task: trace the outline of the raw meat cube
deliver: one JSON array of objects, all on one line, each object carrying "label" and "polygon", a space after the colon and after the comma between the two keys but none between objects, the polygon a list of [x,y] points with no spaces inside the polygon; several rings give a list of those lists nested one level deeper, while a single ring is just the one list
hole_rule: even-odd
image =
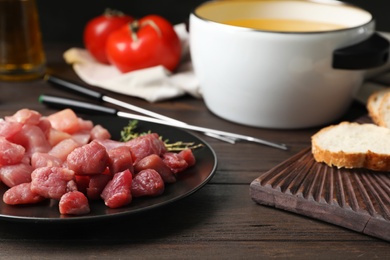
[{"label": "raw meat cube", "polygon": [[162,157],[164,162],[171,170],[175,174],[183,171],[188,168],[188,164],[180,154],[169,152],[168,152],[162,155]]},{"label": "raw meat cube", "polygon": [[12,187],[22,183],[26,183],[31,182],[31,174],[34,169],[33,168],[30,164],[24,163],[18,163],[20,164],[9,165],[0,167],[0,177],[1,181],[9,187]]},{"label": "raw meat cube", "polygon": [[31,190],[31,183],[23,183],[18,185],[17,185],[7,190],[3,195],[3,200],[5,204],[11,205],[26,204],[30,204],[37,203],[44,200],[45,198],[32,191]]},{"label": "raw meat cube", "polygon": [[87,198],[95,200],[100,199],[100,196],[102,192],[106,186],[108,182],[112,179],[112,175],[109,173],[102,173],[104,174],[95,175],[91,175],[89,178],[89,183],[87,188],[86,189]]},{"label": "raw meat cube", "polygon": [[114,148],[108,151],[109,161],[109,168],[112,174],[123,171],[127,169],[129,169],[132,173],[134,172],[132,155],[130,147],[124,146],[119,146],[121,147]]},{"label": "raw meat cube", "polygon": [[69,182],[74,181],[74,172],[66,168],[56,167],[42,167],[34,170],[31,175],[32,182],[31,183],[31,190],[36,193],[44,197],[59,200],[62,196],[62,195],[69,191],[69,187],[72,187]]},{"label": "raw meat cube", "polygon": [[67,160],[67,156],[77,148],[81,146],[79,143],[74,140],[70,138],[69,139],[65,139],[61,141],[51,149],[48,153],[48,154],[58,158],[63,161],[65,161]]},{"label": "raw meat cube", "polygon": [[132,201],[132,195],[130,190],[132,183],[132,173],[128,170],[124,170],[126,171],[116,173],[113,177],[108,183],[102,192],[101,196],[104,201],[106,206],[110,208],[116,208],[121,207],[128,204]]},{"label": "raw meat cube", "polygon": [[47,119],[50,121],[53,128],[67,133],[72,134],[78,132],[80,129],[79,119],[72,109],[64,109],[48,116]]},{"label": "raw meat cube", "polygon": [[147,196],[156,196],[161,195],[164,191],[165,188],[164,183],[161,177],[155,170],[151,169],[146,169],[136,174],[134,178],[132,183],[131,190],[132,196],[136,197]]},{"label": "raw meat cube", "polygon": [[100,125],[96,125],[92,128],[91,133],[91,138],[92,140],[97,139],[103,140],[112,138],[111,137],[111,135],[108,130]]},{"label": "raw meat cube", "polygon": [[91,143],[87,144],[75,149],[69,154],[67,158],[67,162],[68,168],[76,172],[76,174],[82,175],[83,174],[100,174],[104,172],[108,165],[109,159],[107,152],[105,147],[99,144],[98,142],[92,141]]},{"label": "raw meat cube", "polygon": [[168,166],[163,162],[162,158],[155,154],[153,154],[144,158],[137,163],[135,164],[134,168],[136,173],[137,173],[143,170],[149,169],[153,169],[158,172],[165,183],[172,183],[176,182],[176,178],[175,176]]},{"label": "raw meat cube", "polygon": [[10,165],[15,164],[21,162],[25,154],[25,148],[22,146],[18,144],[13,143],[7,140],[3,137],[0,137],[0,166],[3,165]]},{"label": "raw meat cube", "polygon": [[14,115],[5,117],[5,120],[11,122],[18,122],[24,124],[28,124],[37,125],[39,122],[41,118],[41,114],[39,112],[25,108],[18,110]]},{"label": "raw meat cube", "polygon": [[81,192],[77,191],[70,191],[72,192],[65,193],[61,198],[59,202],[59,210],[61,214],[78,215],[82,215],[90,213],[90,209],[87,197]]},{"label": "raw meat cube", "polygon": [[56,167],[60,167],[63,163],[63,161],[59,158],[54,156],[47,153],[42,153],[36,152],[38,153],[34,153],[31,157],[31,166],[35,169],[40,167],[44,167],[48,166],[51,167],[55,166]]},{"label": "raw meat cube", "polygon": [[136,163],[140,160],[149,155],[154,154],[161,155],[167,151],[164,142],[160,139],[159,135],[155,133],[150,133],[152,134],[147,134],[131,140],[125,143],[131,148],[132,154],[133,152],[134,162]]}]

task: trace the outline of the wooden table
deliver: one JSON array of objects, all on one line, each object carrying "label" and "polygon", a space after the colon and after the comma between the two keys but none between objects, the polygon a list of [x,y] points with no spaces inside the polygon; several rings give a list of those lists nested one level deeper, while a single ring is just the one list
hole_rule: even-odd
[{"label": "wooden table", "polygon": [[[333,225],[288,212],[256,204],[251,199],[249,192],[249,184],[263,172],[282,162],[310,145],[310,137],[318,128],[295,130],[272,130],[247,127],[222,120],[209,112],[202,101],[188,97],[152,104],[139,99],[109,93],[110,95],[143,107],[189,123],[234,132],[251,135],[270,140],[286,143],[289,147],[288,151],[247,143],[228,144],[211,138],[202,136],[214,149],[218,158],[218,168],[212,180],[200,190],[194,194],[173,204],[132,216],[80,224],[62,225],[28,223],[0,220],[0,259],[30,259],[120,259],[129,258],[168,259],[184,259],[188,258],[203,259],[217,258],[224,259],[257,259],[273,257],[288,258],[320,259],[345,258],[383,259],[390,256],[390,246],[387,242]],[[43,79],[31,82],[0,82],[0,116],[10,115],[20,108],[29,108],[48,114],[55,111],[38,103],[39,94],[46,93],[77,97],[53,88]],[[49,45],[45,47],[48,60],[48,70],[69,79],[82,83],[72,70],[62,59],[62,52],[71,46]],[[355,103],[343,119],[352,120],[366,113],[365,107]]]}]

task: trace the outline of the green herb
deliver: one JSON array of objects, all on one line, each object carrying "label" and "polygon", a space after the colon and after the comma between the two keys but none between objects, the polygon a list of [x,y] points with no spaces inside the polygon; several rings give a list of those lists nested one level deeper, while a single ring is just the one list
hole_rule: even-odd
[{"label": "green herb", "polygon": [[[121,137],[120,141],[125,142],[132,140],[143,135],[149,134],[151,133],[150,129],[148,132],[144,132],[140,133],[136,131],[138,122],[138,120],[130,120],[128,125],[124,127],[122,131],[121,132]],[[187,142],[179,141],[171,143],[170,143],[168,139],[164,140],[162,136],[160,136],[161,140],[163,140],[168,151],[174,152],[175,151],[181,151],[187,149],[193,149],[191,150],[204,146],[201,144],[196,144],[193,142]]]},{"label": "green herb", "polygon": [[146,133],[140,133],[136,132],[137,124],[138,124],[138,120],[130,120],[128,125],[124,127],[122,131],[121,132],[121,137],[120,141],[125,142],[136,138],[142,135],[148,134]]}]

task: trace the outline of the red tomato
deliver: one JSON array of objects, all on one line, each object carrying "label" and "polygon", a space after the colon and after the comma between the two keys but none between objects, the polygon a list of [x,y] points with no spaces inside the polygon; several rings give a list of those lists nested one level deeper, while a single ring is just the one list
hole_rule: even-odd
[{"label": "red tomato", "polygon": [[113,31],[117,30],[124,25],[134,20],[131,16],[129,16],[117,11],[107,9],[103,15],[94,18],[88,22],[84,30],[83,38],[85,47],[96,60],[102,63],[108,64],[109,62],[106,55],[105,48],[106,42],[108,37]]},{"label": "red tomato", "polygon": [[155,15],[150,15],[133,22],[112,33],[107,40],[106,53],[110,62],[114,65],[122,72],[127,72],[155,66],[160,65],[171,71],[175,69],[179,63],[181,55],[181,47],[180,40],[171,23],[159,16]]}]

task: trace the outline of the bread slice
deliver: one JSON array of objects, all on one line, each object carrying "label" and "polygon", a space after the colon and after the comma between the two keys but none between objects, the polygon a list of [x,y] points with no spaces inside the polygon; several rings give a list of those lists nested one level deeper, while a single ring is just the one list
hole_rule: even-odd
[{"label": "bread slice", "polygon": [[382,123],[383,121],[381,118],[382,115],[378,114],[384,97],[389,93],[390,93],[390,89],[385,89],[379,90],[374,92],[368,97],[366,107],[370,116],[374,123],[380,125],[381,121]]},{"label": "bread slice", "polygon": [[390,128],[390,92],[389,92],[387,93],[386,93],[382,96],[380,104],[378,108],[377,114],[378,118],[377,117],[376,123],[377,125],[385,127]]},{"label": "bread slice", "polygon": [[332,125],[324,128],[312,136],[312,153],[316,162],[323,162],[330,166],[335,166],[339,168],[365,168],[376,171],[390,171],[390,129],[372,124],[362,124],[351,122],[342,122],[337,125]]}]

